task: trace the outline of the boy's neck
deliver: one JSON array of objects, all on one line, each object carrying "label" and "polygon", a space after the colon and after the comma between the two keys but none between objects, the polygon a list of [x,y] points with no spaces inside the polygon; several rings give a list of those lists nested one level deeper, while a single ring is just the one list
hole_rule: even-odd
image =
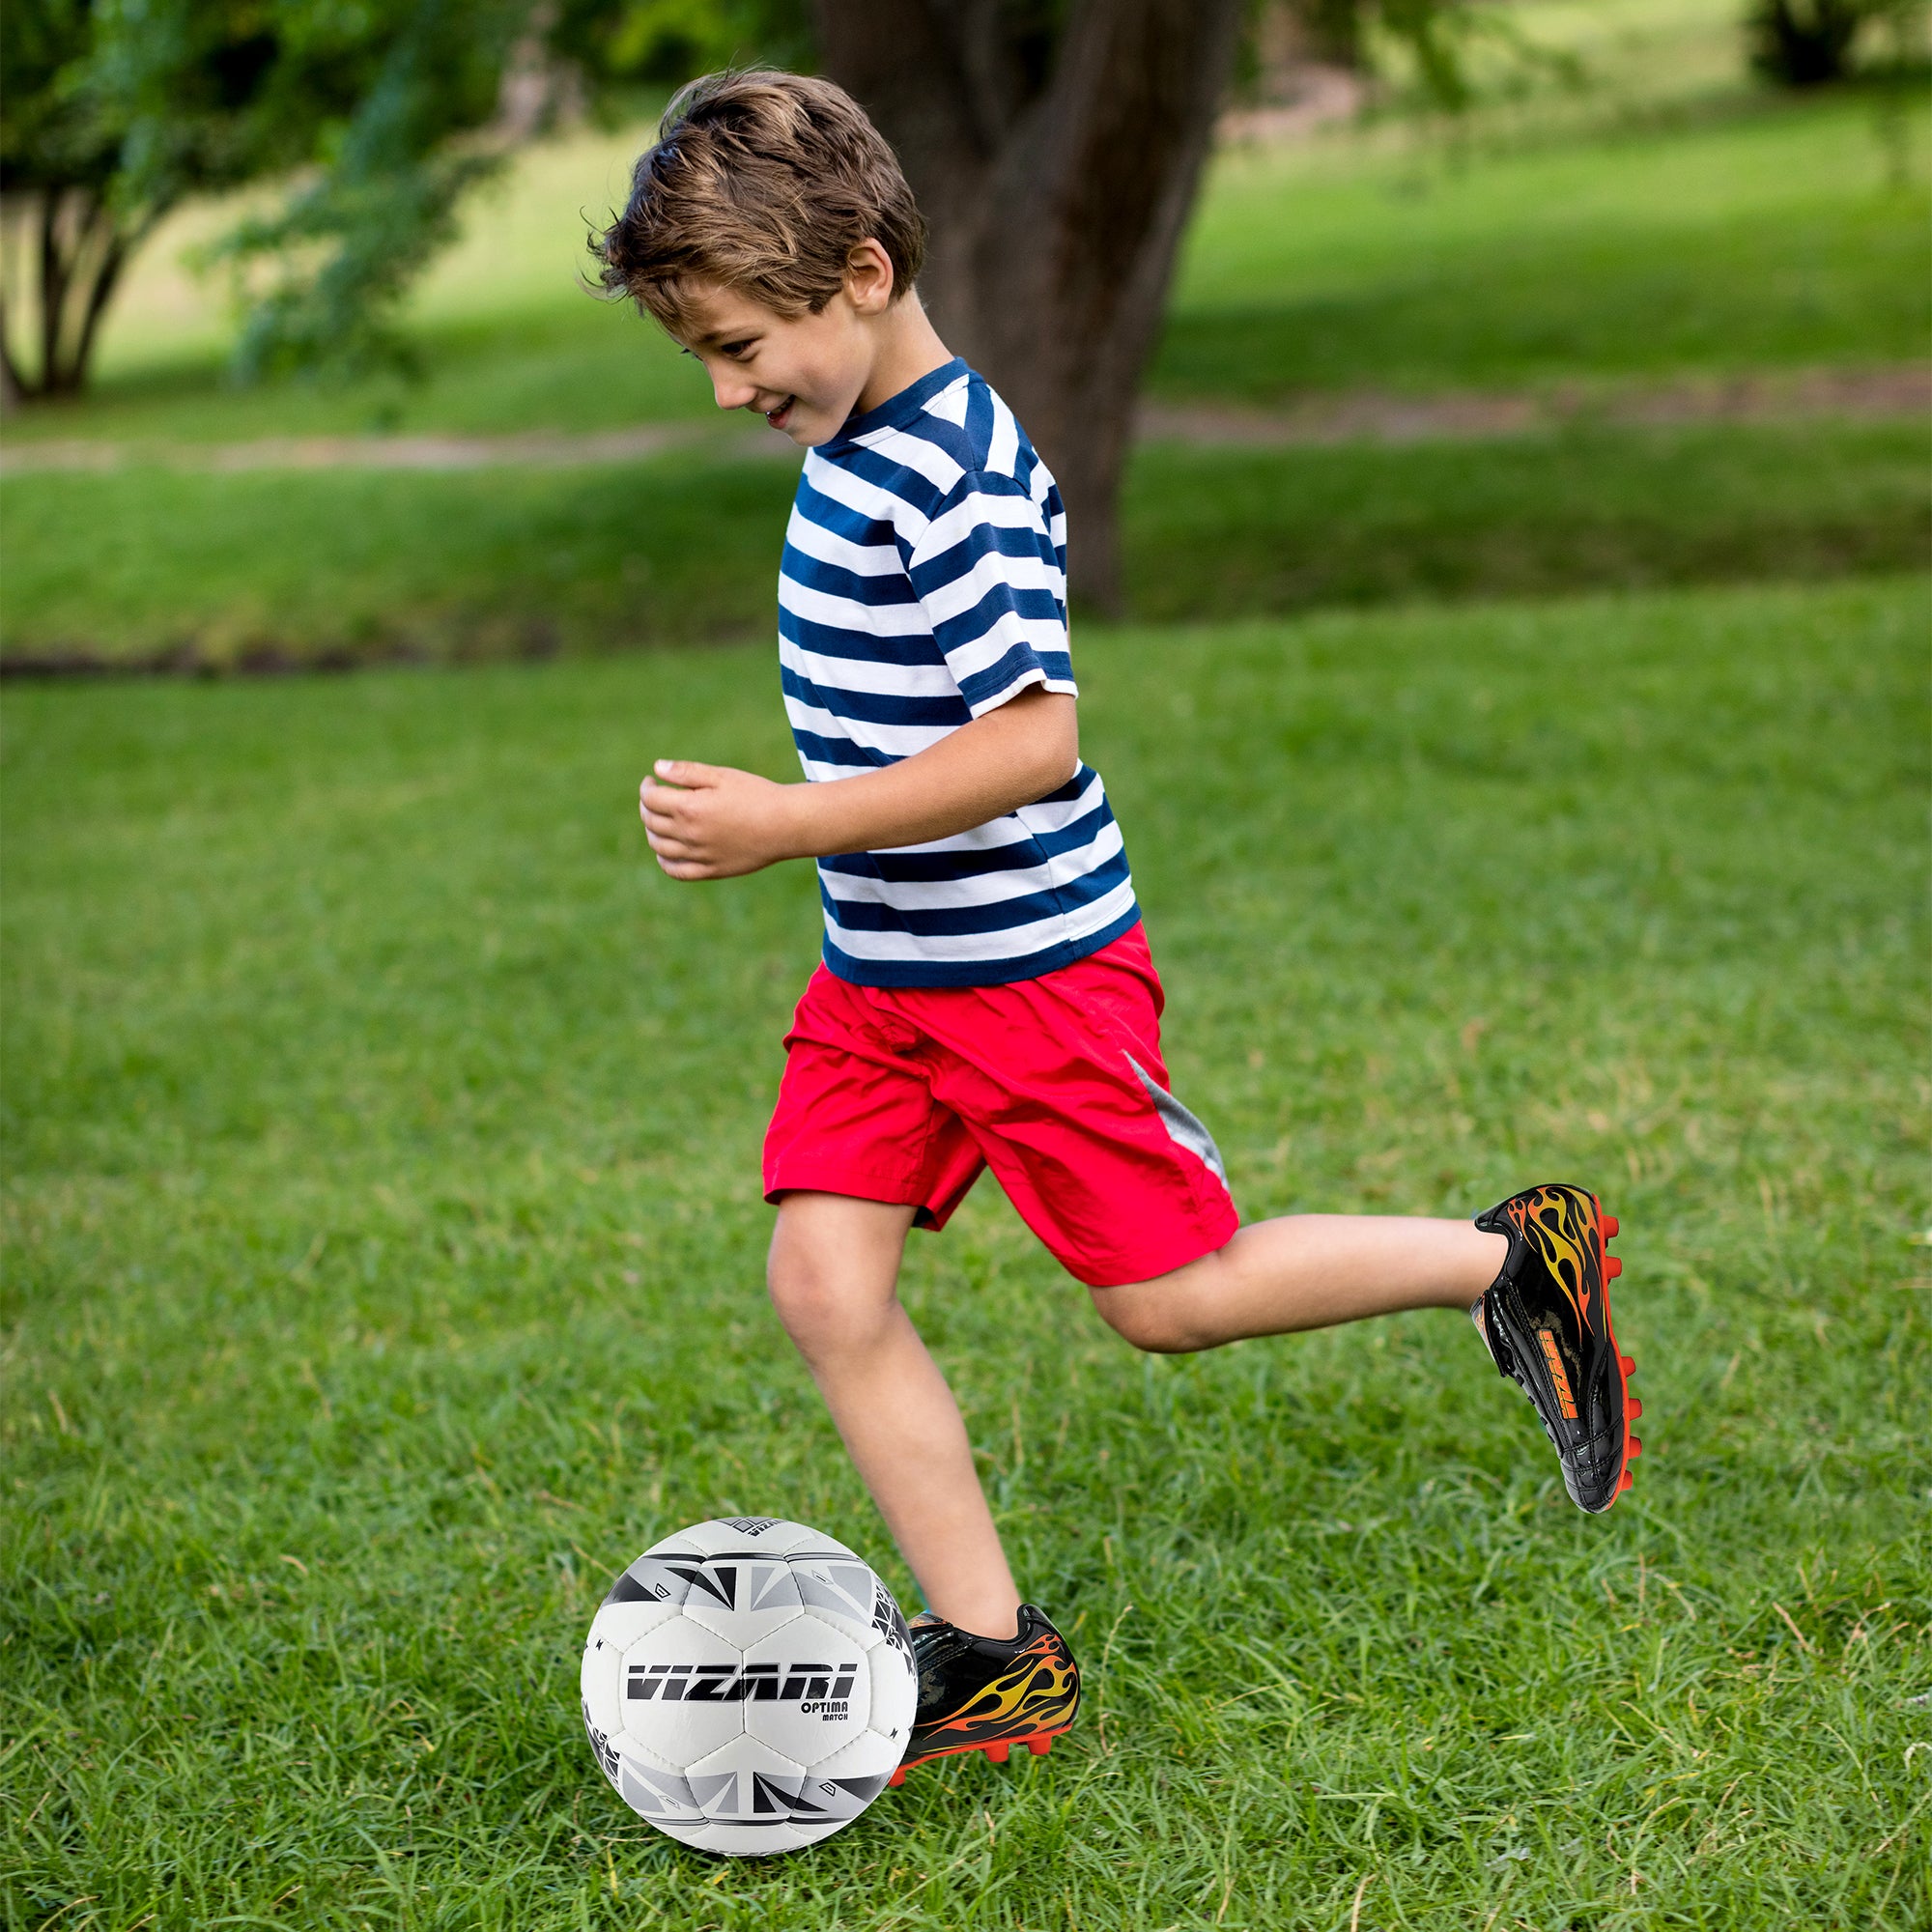
[{"label": "boy's neck", "polygon": [[916,292],[910,292],[873,321],[875,348],[870,370],[854,406],[854,414],[867,414],[952,359],[952,352],[944,345],[925,313]]}]

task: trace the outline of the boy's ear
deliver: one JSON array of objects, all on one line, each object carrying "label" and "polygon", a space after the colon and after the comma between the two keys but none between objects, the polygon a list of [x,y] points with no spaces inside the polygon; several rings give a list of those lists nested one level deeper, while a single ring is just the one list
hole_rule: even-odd
[{"label": "boy's ear", "polygon": [[895,275],[891,257],[875,238],[867,237],[848,251],[844,279],[847,298],[861,315],[882,314],[892,303],[895,291]]}]

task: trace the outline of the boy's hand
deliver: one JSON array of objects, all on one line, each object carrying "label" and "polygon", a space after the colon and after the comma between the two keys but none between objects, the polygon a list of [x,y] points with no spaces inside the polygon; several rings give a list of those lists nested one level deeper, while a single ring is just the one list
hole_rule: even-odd
[{"label": "boy's hand", "polygon": [[741,770],[681,760],[660,759],[640,786],[640,812],[648,841],[663,870],[673,879],[694,881],[740,876],[799,853],[792,823],[791,795],[806,787],[780,784]]}]

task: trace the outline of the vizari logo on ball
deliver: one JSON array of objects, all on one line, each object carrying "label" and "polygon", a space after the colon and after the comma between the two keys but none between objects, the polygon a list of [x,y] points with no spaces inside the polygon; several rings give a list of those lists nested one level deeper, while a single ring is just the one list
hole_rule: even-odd
[{"label": "vizari logo on ball", "polygon": [[749,1664],[738,1670],[720,1664],[655,1663],[630,1666],[625,1692],[627,1699],[642,1701],[661,1694],[665,1701],[713,1702],[770,1701],[797,1702],[807,1714],[819,1713],[829,1719],[843,1716],[857,1679],[853,1667],[810,1663],[781,1666],[776,1663]]}]

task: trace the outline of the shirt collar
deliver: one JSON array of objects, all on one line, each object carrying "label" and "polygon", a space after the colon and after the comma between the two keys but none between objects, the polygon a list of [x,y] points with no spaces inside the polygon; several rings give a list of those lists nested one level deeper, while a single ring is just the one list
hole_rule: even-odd
[{"label": "shirt collar", "polygon": [[928,401],[971,371],[962,357],[954,356],[867,412],[849,417],[835,437],[818,450],[821,455],[853,442],[879,429],[906,426],[922,412]]}]

